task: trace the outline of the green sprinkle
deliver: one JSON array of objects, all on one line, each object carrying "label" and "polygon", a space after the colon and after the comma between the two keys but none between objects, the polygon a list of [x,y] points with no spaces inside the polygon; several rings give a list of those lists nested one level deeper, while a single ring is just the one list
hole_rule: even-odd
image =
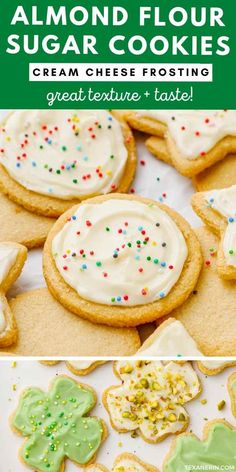
[{"label": "green sprinkle", "polygon": [[78,182],[78,180],[77,179],[73,179],[73,183],[77,184]]},{"label": "green sprinkle", "polygon": [[97,267],[101,267],[102,265],[103,264],[99,261],[97,261],[96,264]]}]

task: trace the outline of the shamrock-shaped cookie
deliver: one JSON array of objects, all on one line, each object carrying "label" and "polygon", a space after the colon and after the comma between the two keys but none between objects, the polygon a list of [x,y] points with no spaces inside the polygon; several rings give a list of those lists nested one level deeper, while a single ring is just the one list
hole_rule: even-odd
[{"label": "shamrock-shaped cookie", "polygon": [[86,416],[96,404],[96,394],[90,387],[78,383],[74,380],[66,376],[58,376],[53,381],[48,393],[44,393],[41,389],[32,387],[26,390],[21,396],[18,407],[12,418],[12,426],[15,431],[24,436],[26,440],[20,452],[20,456],[24,463],[37,472],[63,472],[65,459],[69,459],[80,465],[85,465],[93,460],[98,449],[106,435],[106,427],[99,418]]},{"label": "shamrock-shaped cookie", "polygon": [[234,373],[229,377],[228,384],[228,389],[231,401],[231,406],[232,412],[235,418],[236,418],[236,373]]},{"label": "shamrock-shaped cookie", "polygon": [[8,304],[5,294],[19,276],[24,265],[27,255],[27,249],[23,246],[19,244],[11,242],[2,242],[0,245],[0,347],[8,347],[16,341],[17,333],[17,328],[13,314]]},{"label": "shamrock-shaped cookie", "polygon": [[[158,472],[157,468],[143,462],[136,456],[132,454],[127,453],[123,453],[117,457],[111,470],[111,472]],[[85,472],[110,472],[107,468],[99,464],[94,464],[85,469]]]},{"label": "shamrock-shaped cookie", "polygon": [[215,233],[221,237],[221,240],[218,252],[217,265],[218,271],[220,276],[225,279],[236,279],[236,185],[226,188],[213,190],[205,192],[200,192],[193,195],[192,200],[192,205],[195,211],[200,217]]},{"label": "shamrock-shaped cookie", "polygon": [[[205,428],[203,441],[200,441],[195,435],[188,433],[181,435],[174,440],[169,453],[166,458],[163,468],[163,472],[182,472],[186,469],[186,465],[191,465],[192,470],[236,470],[236,429],[224,420],[217,419],[207,423]],[[211,465],[212,469],[208,469]]]},{"label": "shamrock-shaped cookie", "polygon": [[110,416],[111,423],[114,429],[120,432],[139,432],[145,441],[153,443],[159,442],[169,435],[182,432],[187,428],[189,417],[183,405],[191,400],[199,394],[201,388],[197,375],[190,364],[186,363],[179,364],[174,362],[171,362],[165,365],[158,361],[143,361],[131,360],[129,361],[120,361],[115,364],[115,372],[122,381],[122,385],[108,388],[104,393],[103,399],[104,405]]}]

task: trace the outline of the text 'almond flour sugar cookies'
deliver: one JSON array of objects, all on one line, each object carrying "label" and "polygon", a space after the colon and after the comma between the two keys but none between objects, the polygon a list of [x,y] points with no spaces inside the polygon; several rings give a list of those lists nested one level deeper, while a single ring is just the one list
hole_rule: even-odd
[{"label": "text 'almond flour sugar cookies'", "polygon": [[127,192],[134,176],[136,167],[136,155],[134,139],[128,126],[117,113],[117,118],[106,110],[16,110],[8,115],[1,127],[0,132],[1,163],[0,168],[0,185],[3,192],[11,199],[33,213],[52,217],[56,217],[80,201],[89,197],[118,191]]},{"label": "text 'almond flour sugar cookies'", "polygon": [[5,294],[19,276],[24,265],[27,255],[27,248],[16,243],[6,242],[4,243],[0,243],[0,347],[4,347],[12,345],[16,341],[17,335],[17,329],[15,319],[11,309],[8,304]]},{"label": "text 'almond flour sugar cookies'", "polygon": [[[111,472],[158,472],[158,469],[140,460],[136,455],[128,453],[123,453],[117,457],[111,470]],[[107,468],[102,465],[98,464],[94,464],[86,468],[84,472],[110,472]]]},{"label": "text 'almond flour sugar cookies'", "polygon": [[126,361],[119,361],[114,365],[115,372],[120,380],[122,381],[122,385],[113,386],[107,389],[103,395],[103,403],[109,414],[112,427],[119,432],[130,432],[139,433],[144,440],[151,443],[156,443],[161,441],[171,434],[181,433],[186,430],[189,422],[189,417],[184,405],[198,396],[201,390],[201,386],[196,373],[190,363],[179,363],[171,362],[164,365],[158,361],[141,361],[130,360]]},{"label": "text 'almond flour sugar cookies'", "polygon": [[31,387],[24,391],[20,398],[18,406],[10,421],[13,430],[25,438],[25,442],[20,451],[20,459],[29,467],[38,472],[63,472],[65,468],[65,461],[70,460],[82,466],[94,461],[98,450],[107,435],[106,426],[102,420],[88,415],[96,404],[96,393],[91,387],[79,383],[73,379],[65,376],[59,376],[51,383],[49,391],[45,393],[38,388]]},{"label": "text 'almond flour sugar cookies'", "polygon": [[217,235],[221,236],[221,240],[218,252],[218,262],[217,264],[219,275],[226,279],[236,279],[236,185],[224,189],[212,190],[208,192],[200,192],[192,196],[192,204],[195,211],[202,219]]},{"label": "text 'almond flour sugar cookies'", "polygon": [[[188,177],[192,177],[219,161],[225,158],[227,154],[236,152],[236,111],[234,110],[140,110],[133,112],[127,116],[128,123],[137,128],[137,122],[142,122],[141,130],[151,134],[158,135],[157,140],[154,136],[148,140],[147,147],[154,155],[159,156],[159,151],[160,137],[165,138],[169,157],[167,161],[172,163],[180,173]],[[135,114],[135,122],[132,121]],[[156,129],[155,134],[152,128]]]},{"label": "text 'almond flour sugar cookies'", "polygon": [[204,429],[203,441],[200,440],[193,434],[188,433],[181,435],[174,440],[169,453],[163,465],[163,472],[182,472],[186,469],[186,465],[191,465],[193,470],[209,470],[209,466],[210,466],[220,470],[234,470],[236,467],[236,429],[230,424],[223,420],[217,419],[207,423]]},{"label": "text 'almond flour sugar cookies'", "polygon": [[199,242],[187,222],[173,210],[154,201],[140,197],[117,194],[95,198],[74,207],[59,218],[48,237],[44,249],[44,273],[49,289],[57,300],[73,312],[93,322],[116,326],[135,326],[157,319],[185,301],[192,291],[198,278],[202,262]]}]

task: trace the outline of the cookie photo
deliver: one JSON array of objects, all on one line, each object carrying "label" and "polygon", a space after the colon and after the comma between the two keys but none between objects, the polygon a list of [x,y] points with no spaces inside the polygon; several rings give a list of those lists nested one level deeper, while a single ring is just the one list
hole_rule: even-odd
[{"label": "cookie photo", "polygon": [[136,196],[119,194],[93,198],[74,207],[60,217],[49,234],[44,249],[44,274],[49,289],[55,298],[68,309],[78,315],[93,322],[120,327],[134,326],[153,321],[166,314],[185,301],[194,288],[198,278],[202,262],[199,242],[187,222],[172,209],[155,201]]},{"label": "cookie photo", "polygon": [[[147,116],[152,118],[152,120],[156,120],[157,128],[156,136],[151,137],[146,144],[149,150],[157,157],[160,152],[160,137],[164,137],[166,141],[167,149],[169,156],[168,161],[171,161],[174,167],[182,174],[188,177],[192,177],[225,158],[228,154],[236,152],[236,110],[170,110],[166,111],[162,110],[139,110],[137,115],[141,120]],[[165,126],[165,131],[160,134],[160,124]],[[147,128],[147,132],[150,133],[150,128]]]},{"label": "cookie photo", "polygon": [[52,382],[47,393],[36,387],[31,387],[24,391],[19,400],[18,406],[10,421],[13,431],[24,437],[25,441],[20,451],[20,458],[23,463],[37,472],[45,472],[49,470],[53,472],[63,472],[65,468],[65,461],[69,460],[81,466],[85,465],[95,460],[96,454],[107,435],[106,425],[100,418],[88,416],[96,404],[96,393],[91,387],[79,383],[68,376],[58,376]]},{"label": "cookie photo", "polygon": [[[157,468],[146,463],[140,460],[136,455],[128,453],[123,453],[117,457],[112,468],[111,472],[158,472]],[[99,464],[95,464],[87,467],[84,472],[110,472],[107,468]]]},{"label": "cookie photo", "polygon": [[217,269],[217,259],[218,239],[206,226],[195,230],[201,245],[204,262],[197,284],[192,294],[184,304],[172,312],[171,316],[181,321],[188,332],[193,338],[201,352],[206,356],[236,356],[235,331],[236,333],[236,306],[235,302],[236,282],[224,280],[219,277]]},{"label": "cookie photo", "polygon": [[233,366],[236,366],[236,361],[232,360],[229,361],[225,360],[202,360],[197,362],[198,367],[200,371],[206,375],[217,375],[222,372],[226,369]]},{"label": "cookie photo", "polygon": [[192,204],[193,208],[198,215],[216,234],[220,236],[221,240],[218,251],[217,262],[218,271],[220,276],[225,279],[232,279],[236,280],[236,185],[223,189],[212,190],[208,192],[200,192],[193,195],[192,200]]},{"label": "cookie photo", "polygon": [[232,412],[235,418],[236,418],[236,373],[234,373],[229,377],[228,384],[228,389],[230,397],[231,402],[231,406]]},{"label": "cookie photo", "polygon": [[135,328],[116,328],[93,324],[76,316],[59,304],[46,288],[32,290],[21,294],[10,301],[10,307],[17,321],[18,331],[18,336],[17,343],[9,350],[16,355],[44,357],[47,359],[53,356],[60,358],[68,356],[80,357],[93,356],[129,356],[134,354],[140,346],[140,340],[138,332]]},{"label": "cookie photo", "polygon": [[201,470],[198,468],[202,466],[202,470],[209,470],[209,466],[213,466],[222,467],[222,471],[229,465],[234,468],[236,467],[236,457],[235,453],[236,435],[236,429],[230,424],[223,420],[216,419],[207,423],[204,429],[203,440],[199,440],[198,437],[190,433],[186,433],[179,436],[173,441],[170,451],[165,460],[163,467],[163,472],[183,472],[188,464],[192,466],[192,470]]},{"label": "cookie photo", "polygon": [[103,393],[103,403],[109,414],[112,427],[119,432],[130,432],[139,433],[144,440],[150,443],[156,443],[161,441],[169,435],[180,433],[186,430],[189,422],[189,417],[184,405],[198,396],[201,390],[201,386],[196,373],[189,362],[180,364],[173,362],[164,365],[159,361],[146,361],[129,360],[115,362],[115,372],[122,383],[123,384],[110,387]]},{"label": "cookie photo", "polygon": [[205,191],[224,188],[229,187],[236,184],[236,153],[227,155],[224,159],[218,162],[209,168],[198,174],[193,178],[193,184],[197,191]]},{"label": "cookie photo", "polygon": [[190,356],[188,357],[197,356],[203,356],[202,352],[198,348],[197,344],[187,331],[184,326],[180,321],[173,318],[168,318],[167,320],[160,324],[152,334],[146,340],[141,347],[137,352],[137,356],[147,357],[154,356],[171,356],[175,357]]},{"label": "cookie photo", "polygon": [[17,338],[17,327],[14,315],[9,305],[5,294],[16,280],[19,276],[25,263],[27,256],[27,249],[23,246],[19,244],[10,242],[2,242],[0,245],[0,347],[8,347],[15,343]]},{"label": "cookie photo", "polygon": [[0,191],[0,242],[9,241],[18,243],[23,245],[30,249],[42,246],[43,245],[50,230],[55,222],[55,219],[34,214],[26,210],[21,206],[12,201]]},{"label": "cookie photo", "polygon": [[133,136],[126,122],[105,110],[15,110],[6,117],[0,129],[1,164],[0,169],[0,189],[13,201],[35,214],[51,217],[57,217],[74,205],[84,199],[97,195],[106,194],[112,192],[127,192],[136,171],[136,151]]}]

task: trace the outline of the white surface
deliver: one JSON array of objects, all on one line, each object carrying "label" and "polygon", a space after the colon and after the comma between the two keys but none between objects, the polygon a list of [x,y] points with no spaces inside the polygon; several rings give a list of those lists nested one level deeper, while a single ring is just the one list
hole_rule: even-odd
[{"label": "white surface", "polygon": [[[23,465],[17,457],[18,451],[25,439],[12,432],[9,426],[9,417],[14,411],[17,405],[19,396],[22,390],[31,386],[39,387],[46,391],[49,383],[56,374],[67,374],[86,384],[90,385],[95,389],[98,399],[97,405],[91,414],[96,415],[104,419],[108,427],[109,435],[98,452],[97,461],[111,469],[115,457],[124,452],[136,453],[141,459],[156,466],[161,470],[161,466],[170,446],[172,436],[155,445],[148,444],[140,438],[131,439],[130,433],[120,434],[111,428],[108,415],[101,402],[102,394],[107,387],[119,384],[119,380],[112,371],[112,363],[101,366],[90,374],[82,377],[75,376],[69,372],[64,363],[53,366],[44,366],[35,361],[18,361],[16,368],[11,368],[11,362],[2,360],[0,364],[0,377],[2,381],[0,392],[0,414],[1,462],[4,466],[4,471],[0,465],[1,472],[27,472],[28,468]],[[192,429],[194,433],[201,437],[203,428],[206,422],[204,418],[210,420],[218,418],[225,418],[235,426],[236,421],[231,414],[230,401],[226,386],[228,377],[236,368],[230,368],[218,376],[207,377],[199,372],[196,366],[195,367],[202,381],[202,393],[200,397],[185,405],[186,410],[190,416],[190,424],[188,430]],[[67,461],[66,472],[75,472],[81,469]],[[217,403],[224,399],[227,405],[220,413],[217,408]],[[207,404],[203,406],[200,402],[202,398],[207,399]],[[16,384],[16,391],[11,387]]]},{"label": "white surface", "polygon": [[[138,155],[138,162],[136,176],[132,186],[137,194],[156,200],[160,200],[164,203],[175,209],[187,219],[191,225],[195,227],[201,225],[200,221],[193,211],[190,204],[191,195],[194,191],[191,180],[182,176],[172,167],[158,160],[148,152],[144,144],[147,135],[135,133]],[[10,292],[10,296],[14,296],[24,291],[45,286],[45,281],[42,274],[41,249],[29,251],[28,260],[19,279],[15,283]],[[6,111],[0,110],[0,119],[6,115]],[[144,161],[145,165],[141,165],[140,161]],[[163,193],[166,193],[166,198],[163,198]]]}]

